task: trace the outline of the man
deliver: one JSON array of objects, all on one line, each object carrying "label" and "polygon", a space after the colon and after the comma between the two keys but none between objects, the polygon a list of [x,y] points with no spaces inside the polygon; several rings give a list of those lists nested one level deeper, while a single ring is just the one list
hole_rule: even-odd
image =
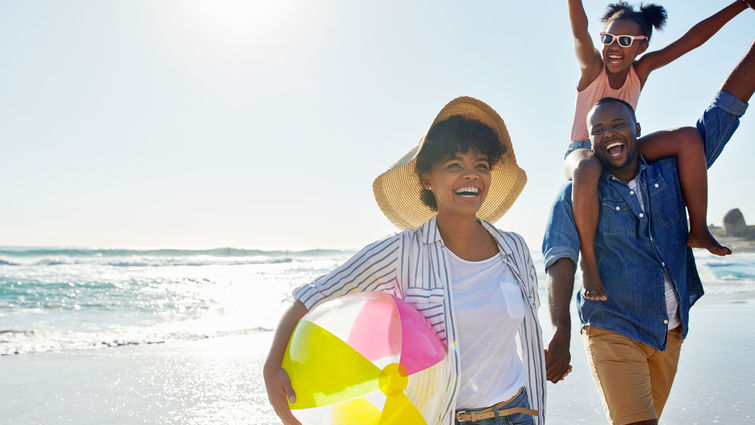
[{"label": "man", "polygon": [[[639,154],[637,146],[640,129],[631,106],[617,99],[607,98],[598,102],[587,117],[593,151],[605,168],[598,187],[601,209],[595,246],[600,276],[607,292],[607,300],[588,300],[578,293],[577,304],[589,364],[609,418],[613,424],[656,424],[669,394],[676,370],[683,338],[687,335],[690,306],[704,293],[690,248],[686,246],[687,226],[684,201],[676,168],[676,158],[667,158],[648,165]],[[546,355],[547,378],[555,383],[568,372],[570,357],[569,349],[571,324],[569,310],[579,249],[579,241],[572,214],[570,184],[559,193],[551,212],[543,245],[548,282],[549,307],[555,332],[550,341]],[[656,133],[648,137],[671,141],[679,137],[702,138],[708,167],[717,158],[737,127],[755,87],[755,42],[730,74],[712,104],[697,123],[697,129],[691,127]]]}]

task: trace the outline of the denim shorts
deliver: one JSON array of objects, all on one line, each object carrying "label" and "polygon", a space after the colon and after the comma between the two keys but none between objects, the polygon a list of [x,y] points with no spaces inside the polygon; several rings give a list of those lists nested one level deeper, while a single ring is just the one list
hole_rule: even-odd
[{"label": "denim shorts", "polygon": [[[530,425],[534,424],[532,416],[521,413],[516,413],[510,415],[476,421],[470,421],[460,422],[455,419],[455,425]],[[500,409],[507,409],[517,407],[530,408],[526,389],[524,387],[519,395],[513,400]],[[478,409],[462,409],[466,412],[484,410],[487,408],[482,408]]]},{"label": "denim shorts", "polygon": [[578,149],[591,149],[591,142],[588,140],[583,140],[581,141],[572,141],[570,142],[566,151],[564,155],[564,159],[566,159],[567,158],[569,154]]}]

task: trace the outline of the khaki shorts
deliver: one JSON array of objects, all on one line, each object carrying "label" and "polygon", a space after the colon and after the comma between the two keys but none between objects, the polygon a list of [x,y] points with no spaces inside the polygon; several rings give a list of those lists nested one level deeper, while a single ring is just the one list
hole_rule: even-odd
[{"label": "khaki shorts", "polygon": [[669,395],[677,368],[682,341],[681,326],[669,331],[666,351],[662,352],[612,331],[586,325],[582,331],[587,354],[587,359],[597,388],[611,424],[625,424],[659,418]]}]

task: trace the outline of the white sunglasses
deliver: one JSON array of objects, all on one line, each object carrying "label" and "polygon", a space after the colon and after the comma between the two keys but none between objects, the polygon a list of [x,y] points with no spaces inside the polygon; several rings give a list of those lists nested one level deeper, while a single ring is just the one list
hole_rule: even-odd
[{"label": "white sunglasses", "polygon": [[648,37],[643,35],[638,36],[626,35],[616,35],[609,33],[605,32],[601,32],[600,35],[601,42],[606,45],[611,45],[615,39],[617,40],[619,45],[623,47],[628,47],[632,44],[635,39],[640,40],[644,40]]}]

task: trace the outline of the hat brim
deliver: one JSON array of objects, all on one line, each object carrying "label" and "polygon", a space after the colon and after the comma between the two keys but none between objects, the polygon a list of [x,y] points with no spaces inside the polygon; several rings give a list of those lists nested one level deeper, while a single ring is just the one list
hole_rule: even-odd
[{"label": "hat brim", "polygon": [[[494,223],[503,216],[513,204],[526,184],[526,173],[517,164],[511,140],[503,120],[492,108],[483,102],[470,97],[459,97],[448,103],[437,115],[430,128],[437,123],[456,115],[483,123],[493,129],[505,150],[499,162],[491,168],[491,184],[486,198],[476,216]],[[397,227],[402,230],[409,227],[416,228],[438,213],[432,210],[421,201],[422,186],[415,172],[416,157],[424,142],[424,138],[413,148],[385,172],[378,176],[373,183],[373,193],[382,212]]]}]

